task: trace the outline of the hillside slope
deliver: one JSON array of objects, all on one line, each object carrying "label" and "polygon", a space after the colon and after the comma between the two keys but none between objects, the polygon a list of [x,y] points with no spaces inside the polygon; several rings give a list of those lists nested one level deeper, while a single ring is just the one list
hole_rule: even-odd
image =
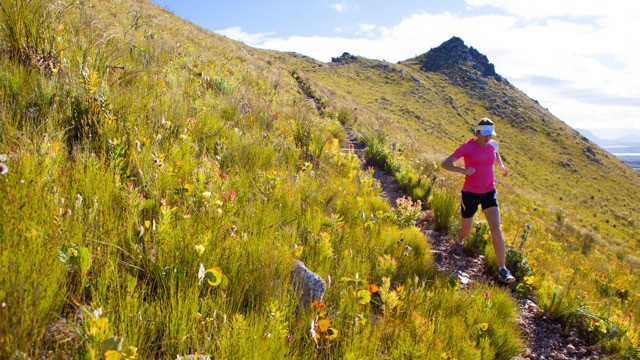
[{"label": "hillside slope", "polygon": [[553,293],[563,288],[570,301],[584,304],[588,295],[591,310],[601,315],[617,312],[622,316],[637,313],[640,305],[637,291],[633,290],[638,279],[639,254],[638,214],[634,209],[640,198],[640,174],[578,133],[500,76],[486,57],[455,37],[419,57],[395,64],[353,56],[347,53],[326,64],[292,54],[275,54],[274,57],[301,73],[327,107],[342,115],[365,142],[373,138],[381,139],[389,157],[399,162],[397,177],[402,178],[408,167],[427,180],[435,169],[441,186],[455,197],[462,181],[460,177],[438,170],[437,165],[461,143],[472,136],[475,125],[481,117],[489,116],[496,122],[501,154],[510,172],[509,178],[497,178],[505,236],[509,243],[527,249],[528,258],[538,265],[535,285]]},{"label": "hillside slope", "polygon": [[327,96],[340,105],[358,109],[354,111],[356,117],[365,108],[376,115],[387,128],[392,141],[417,153],[432,152],[434,160],[446,157],[463,140],[473,135],[474,126],[479,118],[487,115],[496,121],[502,156],[515,176],[500,181],[525,197],[552,212],[561,209],[569,212],[569,219],[579,225],[607,237],[604,245],[612,245],[612,251],[619,248],[626,252],[636,252],[639,245],[635,226],[640,220],[634,209],[640,198],[640,175],[613,156],[588,140],[497,74],[484,55],[478,53],[486,63],[466,54],[477,50],[468,47],[458,38],[454,38],[425,54],[397,64],[353,57],[349,60],[319,65],[312,62],[295,64],[321,88],[327,87]]}]

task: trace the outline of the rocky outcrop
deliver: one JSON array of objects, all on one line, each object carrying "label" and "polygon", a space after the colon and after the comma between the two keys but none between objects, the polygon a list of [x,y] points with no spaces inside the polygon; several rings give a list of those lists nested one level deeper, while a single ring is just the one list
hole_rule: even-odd
[{"label": "rocky outcrop", "polygon": [[341,62],[345,63],[354,62],[358,60],[358,58],[356,56],[352,55],[347,52],[344,52],[341,56],[337,57],[332,57],[332,60],[330,60],[334,63],[341,63]]},{"label": "rocky outcrop", "polygon": [[488,58],[473,47],[469,47],[464,44],[463,40],[457,37],[453,37],[439,46],[418,57],[417,59],[425,71],[439,72],[451,77],[457,78],[463,76],[471,80],[480,80],[483,78],[492,78],[499,82],[504,81],[502,77],[496,73],[494,65],[489,62]]},{"label": "rocky outcrop", "polygon": [[411,63],[417,63],[423,71],[440,73],[450,79],[453,85],[466,89],[470,95],[484,102],[489,116],[495,116],[505,119],[509,119],[513,126],[521,130],[527,129],[535,131],[539,125],[548,122],[547,115],[539,104],[530,102],[524,97],[520,95],[521,92],[496,72],[494,65],[490,63],[487,57],[476,49],[468,46],[457,36],[452,38],[425,53],[407,61]]}]

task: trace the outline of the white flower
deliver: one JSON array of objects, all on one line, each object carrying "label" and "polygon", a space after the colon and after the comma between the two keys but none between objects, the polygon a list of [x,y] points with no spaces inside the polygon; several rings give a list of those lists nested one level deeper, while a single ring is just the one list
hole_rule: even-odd
[{"label": "white flower", "polygon": [[103,313],[103,309],[101,308],[99,308],[93,311],[93,313],[94,317],[99,318]]},{"label": "white flower", "polygon": [[205,276],[205,269],[202,263],[200,263],[198,274],[198,284],[201,285],[203,280],[204,280]]},{"label": "white flower", "polygon": [[6,154],[0,154],[0,162],[6,162],[8,158]]},{"label": "white flower", "polygon": [[2,163],[0,163],[0,175],[5,174],[9,171],[8,166],[6,164]]}]

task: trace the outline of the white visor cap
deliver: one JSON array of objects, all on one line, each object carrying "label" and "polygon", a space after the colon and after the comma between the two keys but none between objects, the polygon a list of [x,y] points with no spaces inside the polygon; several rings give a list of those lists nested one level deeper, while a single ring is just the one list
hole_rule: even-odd
[{"label": "white visor cap", "polygon": [[484,136],[490,135],[495,136],[496,136],[495,130],[493,125],[479,125],[477,128],[478,131]]}]

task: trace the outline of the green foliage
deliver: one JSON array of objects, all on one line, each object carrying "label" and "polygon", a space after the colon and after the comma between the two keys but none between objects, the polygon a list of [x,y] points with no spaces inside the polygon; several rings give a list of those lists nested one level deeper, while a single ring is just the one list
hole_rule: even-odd
[{"label": "green foliage", "polygon": [[436,177],[434,173],[429,181],[428,177],[420,176],[412,169],[408,167],[402,167],[399,171],[395,173],[395,177],[400,187],[416,200],[427,201],[432,191],[434,182],[435,182]]},{"label": "green foliage", "polygon": [[434,189],[430,198],[429,206],[434,210],[434,224],[436,229],[443,231],[449,231],[453,226],[454,219],[457,213],[456,210],[458,209],[459,201],[458,197],[446,190]]},{"label": "green foliage", "polygon": [[300,117],[293,120],[293,136],[296,148],[300,149],[303,153],[310,157],[311,154],[311,148],[313,140],[313,120],[309,118],[304,117]]},{"label": "green foliage", "polygon": [[506,253],[505,258],[505,265],[510,271],[514,277],[518,280],[524,279],[525,277],[530,276],[532,272],[532,268],[527,259],[525,252],[511,245],[507,245]]},{"label": "green foliage", "polygon": [[594,234],[589,231],[583,231],[579,233],[580,250],[582,254],[586,256],[590,254],[593,250],[595,245],[599,242],[601,242],[598,235]]},{"label": "green foliage", "polygon": [[383,169],[387,169],[389,166],[389,157],[387,153],[384,148],[383,143],[376,139],[372,139],[367,142],[367,146],[365,150],[365,158],[368,164],[374,165]]},{"label": "green foliage", "polygon": [[410,227],[396,232],[393,234],[386,234],[391,240],[398,239],[394,242],[390,242],[387,246],[385,253],[390,255],[396,262],[395,272],[391,274],[393,282],[399,284],[403,283],[412,278],[417,277],[420,279],[430,279],[434,277],[435,271],[433,264],[432,254],[426,246],[425,238],[418,228],[414,227]]},{"label": "green foliage", "polygon": [[476,255],[484,254],[486,246],[489,244],[491,237],[490,231],[488,223],[484,222],[475,222],[473,226],[472,231],[465,241],[464,245],[464,249]]},{"label": "green foliage", "polygon": [[618,280],[616,281],[611,274],[598,274],[593,276],[593,277],[597,291],[603,296],[609,299],[613,298],[617,298],[620,302],[624,303],[629,300],[630,293],[630,289],[624,284]]},{"label": "green foliage", "polygon": [[390,162],[390,157],[385,147],[386,139],[386,135],[382,129],[378,128],[374,129],[368,128],[361,136],[366,147],[364,156],[367,163],[378,167],[387,171],[392,170]]},{"label": "green foliage", "polygon": [[348,109],[342,108],[338,111],[337,117],[338,121],[343,125],[349,126],[353,125],[355,120],[352,114]]},{"label": "green foliage", "polygon": [[544,287],[538,290],[538,303],[547,318],[567,324],[576,316],[579,305],[579,300],[567,289],[561,289],[552,285],[551,287]]},{"label": "green foliage", "polygon": [[55,33],[57,16],[50,2],[45,0],[15,0],[0,3],[0,40],[4,45],[10,57],[25,64],[31,64],[42,67],[50,65],[57,61],[55,50]]},{"label": "green foliage", "polygon": [[232,93],[233,92],[233,88],[232,86],[226,78],[222,77],[215,77],[213,81],[215,90],[221,95],[228,95]]},{"label": "green foliage", "polygon": [[558,209],[560,210],[556,210],[555,215],[557,225],[561,228],[564,226],[567,218],[567,212],[562,209]]},{"label": "green foliage", "polygon": [[521,280],[531,275],[533,271],[533,268],[529,262],[523,248],[527,241],[532,227],[530,223],[526,223],[520,235],[520,243],[517,247],[514,243],[506,245],[505,265],[517,280]]},{"label": "green foliage", "polygon": [[76,287],[82,288],[86,285],[88,272],[91,266],[91,256],[88,248],[80,246],[72,246],[65,243],[59,251],[58,256],[61,262],[67,267],[69,271],[75,279]]}]

